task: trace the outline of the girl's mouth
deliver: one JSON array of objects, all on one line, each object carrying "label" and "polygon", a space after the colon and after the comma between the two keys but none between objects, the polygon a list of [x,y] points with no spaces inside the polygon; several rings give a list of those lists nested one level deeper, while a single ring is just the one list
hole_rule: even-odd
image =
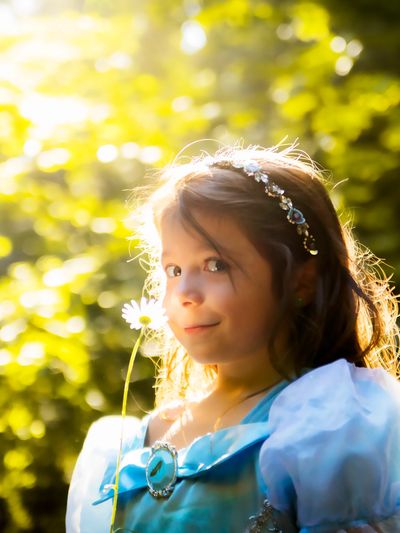
[{"label": "girl's mouth", "polygon": [[184,329],[185,332],[190,334],[199,333],[203,331],[209,330],[209,329],[218,325],[220,323],[213,323],[215,324],[197,325],[186,327]]}]

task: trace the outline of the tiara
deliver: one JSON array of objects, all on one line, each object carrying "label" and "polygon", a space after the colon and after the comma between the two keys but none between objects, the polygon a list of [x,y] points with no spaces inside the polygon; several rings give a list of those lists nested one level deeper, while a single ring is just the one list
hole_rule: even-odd
[{"label": "tiara", "polygon": [[303,246],[308,253],[314,256],[318,254],[315,238],[309,231],[309,226],[302,212],[294,206],[292,200],[286,195],[284,190],[271,180],[269,176],[255,160],[238,161],[212,157],[206,157],[203,161],[208,167],[232,168],[243,173],[248,176],[253,177],[256,181],[264,184],[264,189],[267,196],[278,199],[280,208],[285,211],[287,220],[296,227],[297,232],[302,239]]}]

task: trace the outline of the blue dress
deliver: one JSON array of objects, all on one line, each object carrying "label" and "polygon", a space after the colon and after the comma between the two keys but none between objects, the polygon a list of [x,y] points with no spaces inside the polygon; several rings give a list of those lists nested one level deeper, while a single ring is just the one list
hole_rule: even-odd
[{"label": "blue dress", "polygon": [[[163,498],[155,498],[149,491],[146,466],[153,453],[151,448],[144,446],[149,416],[140,421],[131,417],[124,421],[124,455],[121,463],[117,521],[116,525],[122,532],[147,533],[244,533],[248,531],[273,531],[311,533],[333,533],[349,527],[365,527],[369,524],[379,524],[382,532],[400,533],[400,385],[384,371],[358,368],[342,359],[329,365],[310,371],[292,383],[282,382],[268,393],[239,424],[195,439],[188,447],[177,451],[176,475],[171,494]],[[108,533],[110,520],[116,460],[119,443],[120,417],[104,417],[91,427],[74,471],[69,494],[67,512],[67,533]]]}]

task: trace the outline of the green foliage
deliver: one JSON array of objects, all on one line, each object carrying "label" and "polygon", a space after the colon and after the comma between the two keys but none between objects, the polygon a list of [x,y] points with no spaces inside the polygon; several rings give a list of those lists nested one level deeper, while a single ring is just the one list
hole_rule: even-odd
[{"label": "green foliage", "polygon": [[[400,239],[396,225],[400,203],[398,183],[400,134],[400,88],[397,65],[399,38],[395,23],[398,5],[387,3],[385,11],[370,2],[343,5],[338,1],[186,0],[135,2],[90,0],[86,2],[43,2],[42,12],[12,20],[13,10],[2,4],[5,21],[0,40],[0,418],[2,469],[0,485],[0,530],[9,533],[20,531],[45,532],[62,531],[67,486],[77,454],[90,423],[103,414],[119,412],[123,380],[134,336],[119,317],[123,302],[140,297],[144,275],[136,261],[128,262],[129,211],[124,204],[129,190],[144,183],[145,171],[169,162],[184,145],[200,138],[265,145],[300,138],[300,146],[333,171],[334,182],[342,182],[333,193],[340,211],[351,207],[356,228],[363,241],[399,271],[400,263]],[[136,364],[129,413],[140,415],[152,406],[152,368],[149,361],[140,357]],[[205,141],[184,151],[189,155],[203,148],[215,150],[216,142]]]}]

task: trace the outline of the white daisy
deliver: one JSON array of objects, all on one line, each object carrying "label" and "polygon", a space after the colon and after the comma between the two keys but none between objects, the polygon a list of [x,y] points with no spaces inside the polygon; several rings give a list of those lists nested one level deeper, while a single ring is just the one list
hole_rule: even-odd
[{"label": "white daisy", "polygon": [[124,304],[122,311],[122,316],[130,326],[130,328],[140,330],[131,354],[126,375],[121,412],[122,419],[119,450],[117,460],[115,479],[115,483],[112,487],[114,490],[114,498],[112,508],[110,531],[114,531],[114,526],[117,508],[119,481],[119,473],[122,454],[123,434],[123,422],[126,416],[129,388],[134,362],[146,328],[157,329],[164,325],[167,319],[164,310],[159,302],[153,299],[148,300],[144,297],[142,297],[139,304],[133,300],[129,303]]},{"label": "white daisy", "polygon": [[147,300],[145,297],[141,297],[140,304],[133,300],[129,303],[125,303],[122,309],[122,316],[129,325],[130,323],[130,328],[139,330],[144,326],[155,330],[163,326],[167,319],[165,313],[165,311],[159,302],[153,299]]}]

